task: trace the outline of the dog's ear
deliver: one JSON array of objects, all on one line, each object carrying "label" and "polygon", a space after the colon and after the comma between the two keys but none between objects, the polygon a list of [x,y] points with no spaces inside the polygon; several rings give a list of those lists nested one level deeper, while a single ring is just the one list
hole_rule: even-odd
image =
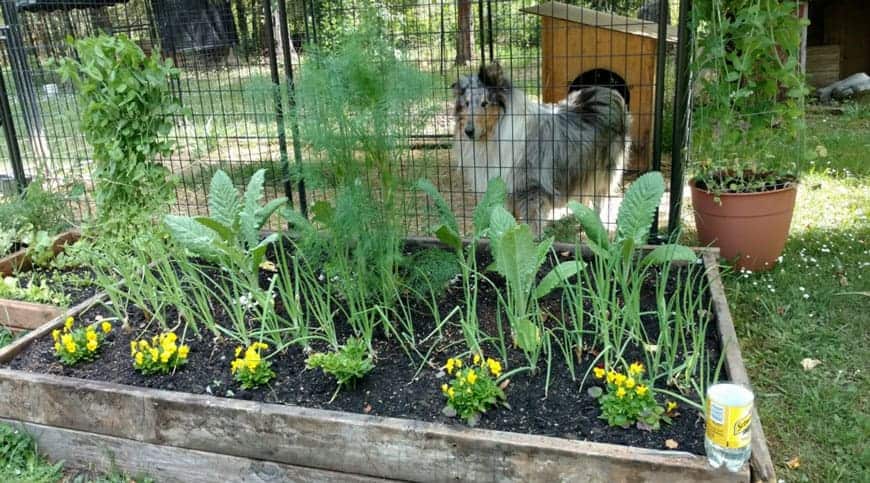
[{"label": "dog's ear", "polygon": [[510,81],[504,73],[501,66],[498,62],[494,62],[487,65],[482,65],[479,70],[478,75],[479,80],[485,87],[502,90],[510,90]]}]

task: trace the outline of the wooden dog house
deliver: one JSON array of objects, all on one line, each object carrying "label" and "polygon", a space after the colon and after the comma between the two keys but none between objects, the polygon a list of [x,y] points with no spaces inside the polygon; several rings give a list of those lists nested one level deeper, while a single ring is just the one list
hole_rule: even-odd
[{"label": "wooden dog house", "polygon": [[[658,27],[656,23],[556,2],[549,2],[522,10],[542,17],[541,45],[542,53],[542,96],[544,102],[554,103],[564,99],[571,90],[587,85],[605,85],[619,91],[628,103],[632,118],[632,152],[628,169],[645,170],[649,167],[651,152],[651,134],[653,122]],[[667,41],[673,43],[677,41],[677,30],[668,29]]]}]

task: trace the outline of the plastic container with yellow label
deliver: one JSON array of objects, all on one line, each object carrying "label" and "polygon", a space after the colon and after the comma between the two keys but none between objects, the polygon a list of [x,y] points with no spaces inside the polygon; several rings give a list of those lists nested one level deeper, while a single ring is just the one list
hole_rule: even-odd
[{"label": "plastic container with yellow label", "polygon": [[729,471],[737,471],[744,465],[749,458],[751,451],[751,424],[754,396],[751,390],[741,385],[726,383],[711,385],[707,390],[706,411],[706,425],[705,446],[708,460],[713,467],[718,468],[724,464]]}]

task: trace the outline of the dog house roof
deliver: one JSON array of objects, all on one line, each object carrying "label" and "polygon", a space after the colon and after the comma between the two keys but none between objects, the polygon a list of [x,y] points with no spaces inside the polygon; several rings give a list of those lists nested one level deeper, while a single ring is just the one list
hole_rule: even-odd
[{"label": "dog house roof", "polygon": [[[658,35],[658,27],[656,23],[634,18],[627,17],[612,13],[551,1],[539,5],[521,9],[521,11],[541,16],[549,17],[594,27],[608,29],[628,34],[656,39]],[[666,41],[671,42],[677,42],[678,32],[676,28],[668,27]]]}]

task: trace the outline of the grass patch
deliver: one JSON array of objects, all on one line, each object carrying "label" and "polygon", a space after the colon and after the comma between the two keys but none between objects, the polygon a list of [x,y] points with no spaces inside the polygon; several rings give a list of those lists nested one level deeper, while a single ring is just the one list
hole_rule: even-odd
[{"label": "grass patch", "polygon": [[[870,358],[870,248],[870,160],[868,156],[870,121],[867,108],[848,110],[844,116],[809,116],[808,123],[814,129],[807,142],[824,145],[829,155],[811,165],[800,186],[790,237],[781,263],[769,274],[733,273],[726,278],[726,287],[747,367],[755,387],[757,401],[779,477],[787,481],[870,481],[870,451],[865,443],[870,432],[868,362]],[[821,364],[811,370],[803,370],[801,363],[804,358],[821,360]],[[792,467],[797,457],[800,465]]]},{"label": "grass patch", "polygon": [[31,436],[20,429],[6,424],[0,424],[0,481],[7,482],[35,483],[42,482],[52,482],[59,481],[62,475],[62,464],[52,464],[38,454],[35,442]]}]

